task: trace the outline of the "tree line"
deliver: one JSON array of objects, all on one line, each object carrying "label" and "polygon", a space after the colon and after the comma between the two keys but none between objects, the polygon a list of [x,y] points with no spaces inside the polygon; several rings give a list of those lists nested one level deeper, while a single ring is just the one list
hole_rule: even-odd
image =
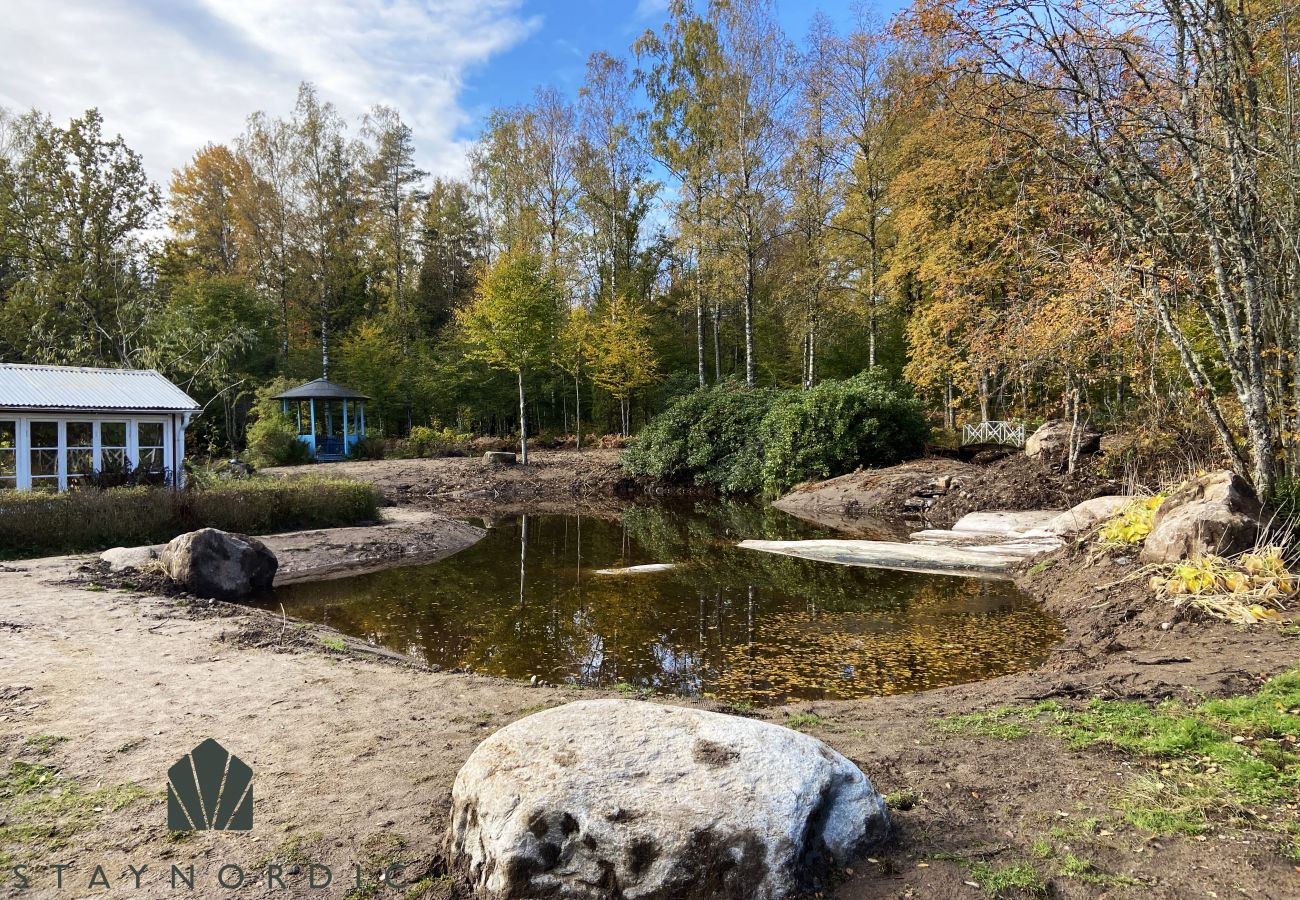
[{"label": "tree line", "polygon": [[492,111],[470,153],[465,178],[432,177],[419,168],[412,130],[397,110],[378,106],[351,124],[306,84],[286,119],[255,112],[234,139],[202,146],[162,191],[122,139],[108,137],[95,110],[63,126],[38,112],[0,116],[0,359],[158,367],[214,410],[202,418],[212,452],[240,446],[253,394],[275,379],[334,378],[375,397],[370,418],[392,436],[433,420],[480,432],[592,429],[627,433],[679,396],[721,382],[806,387],[876,368],[909,381],[948,428],[976,419],[1060,417],[1125,424],[1158,444],[1206,443],[1265,489],[1300,466],[1300,152],[1296,115],[1297,44],[1294,0],[1225,3],[1218,0],[921,0],[887,22],[864,13],[842,30],[820,16],[798,41],[782,33],[770,0],[672,0],[664,21],[622,53],[593,54],[576,97],[540,86],[528,102]]}]

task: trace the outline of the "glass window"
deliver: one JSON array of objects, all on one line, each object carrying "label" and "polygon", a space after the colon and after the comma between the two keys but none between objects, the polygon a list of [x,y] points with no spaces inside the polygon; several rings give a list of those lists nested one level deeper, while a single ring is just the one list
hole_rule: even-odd
[{"label": "glass window", "polygon": [[58,421],[32,421],[30,425],[30,464],[32,491],[58,491]]},{"label": "glass window", "polygon": [[141,422],[138,426],[139,466],[144,470],[150,472],[161,472],[163,468],[164,428],[163,423],[151,422]]},{"label": "glass window", "polygon": [[14,489],[17,485],[16,479],[17,451],[17,422],[13,420],[0,420],[0,489]]},{"label": "glass window", "polygon": [[126,470],[129,466],[126,454],[126,444],[127,422],[100,422],[101,464],[101,469],[107,472]]},{"label": "glass window", "polygon": [[66,423],[66,444],[68,456],[67,472],[69,481],[73,481],[83,475],[93,472],[94,468],[93,445],[93,423],[89,422],[71,421]]}]

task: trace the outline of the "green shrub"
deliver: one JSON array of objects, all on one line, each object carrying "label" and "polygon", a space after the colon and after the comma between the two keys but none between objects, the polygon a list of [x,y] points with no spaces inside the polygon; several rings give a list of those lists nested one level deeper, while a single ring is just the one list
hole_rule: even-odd
[{"label": "green shrub", "polygon": [[379,493],[370,483],[342,479],[312,477],[293,480],[254,478],[183,491],[152,487],[113,488],[106,490],[74,490],[64,494],[0,492],[0,558],[16,558],[97,550],[109,547],[161,543],[183,533],[207,526],[250,535],[297,529],[345,526],[377,518]]},{"label": "green shrub", "polygon": [[900,386],[874,374],[865,373],[842,381],[824,381],[808,391],[786,393],[763,418],[759,439],[763,447],[762,481],[765,492],[778,495],[802,481],[819,480],[850,472],[862,465],[877,466],[893,464],[921,453],[930,431],[921,404]]},{"label": "green shrub", "polygon": [[256,420],[247,429],[247,441],[248,453],[255,466],[297,465],[312,461],[311,447],[298,439],[297,425],[277,407],[258,409]]},{"label": "green shrub", "polygon": [[665,481],[715,487],[723,493],[781,492],[802,481],[842,474],[862,465],[887,465],[920,453],[929,431],[920,405],[901,388],[879,377],[864,374],[844,381],[827,381],[809,391],[746,390],[732,382],[684,395],[650,423],[624,455],[623,466],[633,474]]},{"label": "green shrub", "polygon": [[473,438],[470,434],[458,433],[450,426],[440,427],[436,420],[431,426],[413,426],[404,446],[405,455],[416,457],[427,457],[443,455],[460,446],[468,444]]},{"label": "green shrub", "polygon": [[699,486],[711,486],[724,493],[750,493],[761,488],[762,447],[759,441],[760,424],[779,392],[769,389],[747,390],[732,381],[709,388],[697,390],[678,399],[666,410],[650,422],[623,456],[623,466],[633,474],[670,482],[689,482]]},{"label": "green shrub", "polygon": [[257,390],[246,434],[247,455],[254,466],[297,465],[312,461],[312,450],[299,439],[296,421],[283,411],[282,401],[274,399],[274,395],[292,387],[292,383],[283,378],[277,378]]},{"label": "green shrub", "polygon": [[1300,477],[1284,477],[1277,480],[1271,499],[1271,505],[1277,516],[1279,521],[1295,524],[1296,520],[1300,519]]},{"label": "green shrub", "polygon": [[358,439],[350,449],[350,458],[368,460],[379,460],[384,458],[386,451],[386,444],[381,432],[368,432],[365,436]]}]

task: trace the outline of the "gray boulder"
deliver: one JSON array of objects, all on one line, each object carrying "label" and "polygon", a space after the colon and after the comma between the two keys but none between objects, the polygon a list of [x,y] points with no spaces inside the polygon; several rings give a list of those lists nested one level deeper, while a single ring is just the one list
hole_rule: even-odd
[{"label": "gray boulder", "polygon": [[158,551],[153,547],[146,546],[142,547],[118,547],[109,549],[100,553],[100,559],[109,564],[110,571],[117,572],[132,570],[139,570],[152,566],[158,557]]},{"label": "gray boulder", "polygon": [[1151,531],[1145,540],[1141,556],[1142,561],[1150,563],[1170,563],[1207,554],[1230,555],[1248,550],[1254,545],[1260,533],[1263,508],[1252,487],[1241,476],[1229,471],[1219,471],[1196,478],[1164,500],[1155,512]]},{"label": "gray boulder", "polygon": [[[1027,439],[1024,452],[1031,457],[1048,462],[1059,462],[1066,459],[1070,450],[1072,434],[1072,422],[1064,419],[1053,419],[1045,422]],[[1101,434],[1089,425],[1079,425],[1080,433],[1076,436],[1081,454],[1094,454],[1100,449]]]},{"label": "gray boulder", "polygon": [[884,801],[856,765],[816,739],[770,723],[704,711],[625,700],[591,700],[572,703],[522,718],[489,737],[474,751],[455,779],[448,847],[452,865],[468,876],[481,895],[497,898],[563,897],[578,900],[619,897],[629,900],[773,899],[813,885],[829,867],[843,865],[889,831]]},{"label": "gray boulder", "polygon": [[212,528],[205,528],[179,536],[168,543],[159,556],[159,562],[167,576],[191,593],[203,597],[227,600],[235,600],[270,589],[279,564],[273,552],[257,539]]},{"label": "gray boulder", "polygon": [[498,451],[486,451],[482,458],[483,465],[488,466],[511,465],[515,465],[517,461],[517,456],[514,452]]}]

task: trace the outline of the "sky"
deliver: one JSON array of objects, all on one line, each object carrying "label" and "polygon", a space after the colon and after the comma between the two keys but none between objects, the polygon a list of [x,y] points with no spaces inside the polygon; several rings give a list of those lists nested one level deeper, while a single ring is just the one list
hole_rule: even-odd
[{"label": "sky", "polygon": [[[419,165],[437,175],[463,174],[466,150],[490,109],[526,100],[535,86],[552,85],[571,95],[581,82],[587,57],[597,49],[623,56],[638,35],[663,23],[665,0],[6,0],[0,33],[0,105],[15,111],[37,108],[64,122],[91,107],[100,108],[108,135],[120,133],[142,157],[151,176],[162,185],[203,143],[232,141],[253,110],[283,117],[291,110],[299,82],[311,81],[351,124],[372,104],[395,105],[415,132]],[[780,21],[792,38],[803,38],[817,9],[842,26],[852,21],[853,0],[778,1]],[[898,7],[898,0],[876,0],[882,13]]]}]

